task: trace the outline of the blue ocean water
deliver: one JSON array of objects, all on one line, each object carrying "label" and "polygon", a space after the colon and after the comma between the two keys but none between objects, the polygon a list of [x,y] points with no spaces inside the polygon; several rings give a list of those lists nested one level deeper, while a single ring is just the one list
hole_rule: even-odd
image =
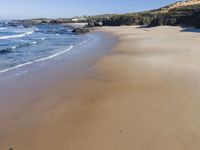
[{"label": "blue ocean water", "polygon": [[86,37],[73,34],[71,28],[60,25],[39,25],[27,28],[21,25],[13,27],[9,26],[6,22],[0,22],[0,73],[3,73],[27,65],[41,61],[47,60],[67,52],[72,49],[74,45],[78,44],[86,40]]}]

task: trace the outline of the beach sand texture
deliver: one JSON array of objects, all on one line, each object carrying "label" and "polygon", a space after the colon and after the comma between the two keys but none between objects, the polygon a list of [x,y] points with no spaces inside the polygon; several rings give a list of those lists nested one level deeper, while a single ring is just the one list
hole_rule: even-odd
[{"label": "beach sand texture", "polygon": [[[59,73],[54,81],[50,80],[48,85],[43,85],[41,89],[30,91],[28,99],[34,99],[35,101],[30,103],[25,96],[19,95],[22,99],[18,110],[14,111],[16,106],[12,103],[4,102],[1,110],[0,123],[0,150],[11,148],[18,150],[53,150],[57,149],[76,150],[189,150],[200,150],[200,76],[200,36],[198,32],[188,32],[179,27],[171,27],[141,28],[137,26],[121,27],[109,27],[97,28],[96,31],[105,32],[113,35],[118,38],[118,42],[111,53],[100,59],[89,67],[86,72],[80,69],[80,76],[72,76],[65,78]],[[23,104],[23,110],[20,108]]]}]

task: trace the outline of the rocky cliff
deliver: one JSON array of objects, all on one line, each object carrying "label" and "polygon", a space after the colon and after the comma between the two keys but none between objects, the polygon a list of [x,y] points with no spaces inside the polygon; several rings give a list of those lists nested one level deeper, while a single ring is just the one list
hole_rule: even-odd
[{"label": "rocky cliff", "polygon": [[119,15],[115,15],[109,18],[110,19],[103,20],[103,25],[106,26],[106,25],[111,26],[130,25],[145,25],[152,26],[169,25],[176,26],[174,25],[192,26],[198,28],[200,28],[200,0],[187,0],[189,1],[184,1],[178,2],[162,8],[154,10],[137,13],[132,13]]}]

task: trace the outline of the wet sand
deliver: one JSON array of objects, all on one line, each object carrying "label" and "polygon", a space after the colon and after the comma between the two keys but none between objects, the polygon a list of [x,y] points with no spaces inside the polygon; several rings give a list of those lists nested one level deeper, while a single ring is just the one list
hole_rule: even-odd
[{"label": "wet sand", "polygon": [[118,37],[118,42],[112,50],[112,52],[106,51],[99,58],[99,52],[106,48],[112,38],[104,40],[98,47],[93,56],[91,53],[74,61],[68,62],[68,67],[73,65],[76,69],[71,68],[65,70],[64,63],[57,63],[56,69],[48,67],[46,71],[42,72],[43,68],[29,74],[23,75],[13,80],[8,85],[6,80],[1,86],[0,103],[0,149],[7,149],[11,147],[15,150],[42,150],[46,149],[51,150],[59,149],[76,150],[131,150],[135,149],[144,150],[185,150],[189,149],[193,150],[200,149],[200,96],[199,92],[200,86],[200,55],[199,48],[200,36],[198,32],[187,32],[179,27],[162,27],[150,28],[128,27],[104,27],[96,31],[105,32]]}]

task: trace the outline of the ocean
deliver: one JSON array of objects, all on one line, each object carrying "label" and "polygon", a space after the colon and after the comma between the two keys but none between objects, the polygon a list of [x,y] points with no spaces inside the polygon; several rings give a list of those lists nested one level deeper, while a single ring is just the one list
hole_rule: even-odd
[{"label": "ocean", "polygon": [[86,42],[88,39],[88,37],[83,35],[76,35],[72,33],[72,28],[60,25],[38,25],[26,28],[22,25],[14,26],[9,26],[7,22],[3,21],[5,22],[0,22],[0,74],[32,64],[47,60],[69,52],[75,45]]}]

